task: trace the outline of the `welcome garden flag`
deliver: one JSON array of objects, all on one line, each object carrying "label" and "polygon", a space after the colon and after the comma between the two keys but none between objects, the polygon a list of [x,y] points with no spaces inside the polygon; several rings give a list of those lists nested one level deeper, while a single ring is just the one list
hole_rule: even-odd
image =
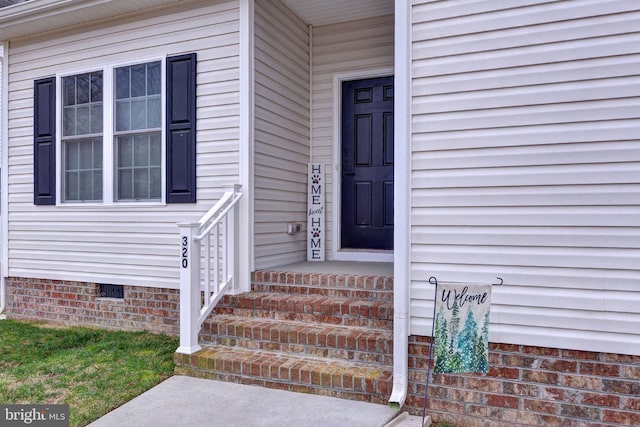
[{"label": "welcome garden flag", "polygon": [[434,373],[453,373],[476,372],[486,373],[489,369],[488,354],[488,336],[491,296],[491,285],[447,283],[438,283],[436,289],[434,337],[435,343]]}]

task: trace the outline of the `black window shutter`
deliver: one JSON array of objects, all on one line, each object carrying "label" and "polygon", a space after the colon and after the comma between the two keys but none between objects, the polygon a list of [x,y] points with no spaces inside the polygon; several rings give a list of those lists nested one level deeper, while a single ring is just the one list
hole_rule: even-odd
[{"label": "black window shutter", "polygon": [[56,131],[55,110],[55,99],[56,95],[55,84],[55,77],[51,77],[34,81],[34,205],[55,205],[56,188],[55,163],[55,135]]},{"label": "black window shutter", "polygon": [[166,95],[167,102],[166,109],[166,173],[166,203],[196,203],[196,64],[197,60],[196,53],[166,58],[166,82],[167,86]]}]

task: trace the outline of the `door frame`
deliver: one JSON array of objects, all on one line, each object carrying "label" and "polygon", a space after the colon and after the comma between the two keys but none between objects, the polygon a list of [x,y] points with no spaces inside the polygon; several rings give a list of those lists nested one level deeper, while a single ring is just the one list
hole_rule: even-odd
[{"label": "door frame", "polygon": [[336,73],[333,76],[333,166],[332,170],[333,178],[332,217],[333,226],[332,237],[333,241],[332,250],[333,260],[345,261],[394,262],[393,250],[373,250],[347,249],[341,250],[341,194],[342,154],[342,140],[341,136],[342,126],[342,81],[382,77],[395,75],[393,67],[383,67],[385,68],[367,69]]}]

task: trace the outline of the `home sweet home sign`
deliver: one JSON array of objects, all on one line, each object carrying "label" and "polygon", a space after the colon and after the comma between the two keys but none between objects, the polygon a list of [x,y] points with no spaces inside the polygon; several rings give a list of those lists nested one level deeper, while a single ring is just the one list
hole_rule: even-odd
[{"label": "home sweet home sign", "polygon": [[307,261],[325,261],[324,238],[324,228],[325,222],[324,218],[325,210],[324,181],[324,164],[318,163],[310,163],[308,166],[308,219],[307,228],[308,232],[307,247]]}]

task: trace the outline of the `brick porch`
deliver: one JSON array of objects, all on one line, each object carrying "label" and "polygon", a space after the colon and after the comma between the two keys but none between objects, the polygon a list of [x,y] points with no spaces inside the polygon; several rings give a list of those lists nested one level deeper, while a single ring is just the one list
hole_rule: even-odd
[{"label": "brick porch", "polygon": [[392,382],[392,352],[393,280],[391,276],[336,273],[312,273],[301,271],[257,271],[252,277],[252,292],[233,296],[226,296],[203,326],[200,338],[203,350],[192,356],[176,354],[176,372],[201,377],[386,404],[391,392]]}]

